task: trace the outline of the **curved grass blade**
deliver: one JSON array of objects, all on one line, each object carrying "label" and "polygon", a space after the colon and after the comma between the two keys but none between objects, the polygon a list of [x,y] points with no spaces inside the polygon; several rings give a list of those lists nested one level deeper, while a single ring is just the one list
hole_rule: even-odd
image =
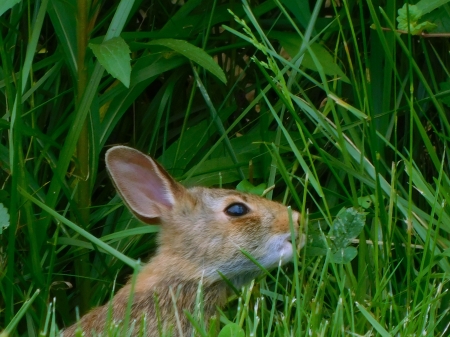
[{"label": "curved grass blade", "polygon": [[55,211],[26,192],[27,191],[20,190],[19,192],[27,199],[34,203],[38,206],[44,211],[59,221],[63,223],[77,233],[81,235],[90,241],[95,245],[104,250],[115,257],[123,262],[133,268],[139,268],[139,263],[116,250],[110,246],[86,231],[61,215]]}]

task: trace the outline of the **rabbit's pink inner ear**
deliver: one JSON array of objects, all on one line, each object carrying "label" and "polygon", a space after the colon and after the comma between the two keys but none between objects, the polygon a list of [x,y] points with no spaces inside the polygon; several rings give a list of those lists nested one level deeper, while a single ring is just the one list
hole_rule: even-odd
[{"label": "rabbit's pink inner ear", "polygon": [[175,202],[175,192],[172,187],[177,183],[173,182],[170,176],[161,171],[157,164],[149,157],[134,149],[122,146],[117,146],[109,150],[106,155],[106,161],[107,167],[119,193],[125,202],[136,215],[147,223],[153,219],[161,217],[164,213],[171,209]]}]

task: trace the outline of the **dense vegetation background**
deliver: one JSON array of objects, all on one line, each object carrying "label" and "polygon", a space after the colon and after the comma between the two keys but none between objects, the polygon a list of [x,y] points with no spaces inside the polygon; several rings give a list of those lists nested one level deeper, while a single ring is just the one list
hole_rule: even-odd
[{"label": "dense vegetation background", "polygon": [[[447,200],[450,192],[449,162],[449,56],[450,8],[446,1],[422,1],[400,16],[401,30],[394,33],[403,1],[308,1],[304,0],[230,1],[192,0],[177,4],[164,0],[107,1],[103,0],[12,0],[0,4],[0,176],[2,181],[0,219],[0,331],[23,336],[52,335],[75,320],[78,306],[80,313],[107,300],[133,270],[136,258],[147,259],[155,247],[156,226],[145,226],[132,217],[115,193],[104,167],[104,151],[113,144],[127,144],[153,155],[184,185],[220,186],[252,190],[251,185],[276,186],[265,196],[291,205],[302,212],[302,227],[311,236],[295,263],[258,281],[239,298],[233,296],[221,317],[222,325],[233,320],[249,335],[376,336],[444,336],[449,334],[450,210]],[[357,238],[348,239],[345,260],[335,258],[336,243],[329,231],[341,210],[353,207],[364,219],[364,228]],[[131,63],[126,57],[109,66],[126,74],[106,73],[98,47],[120,36],[119,50],[130,48]],[[207,336],[200,323],[198,335]]]}]

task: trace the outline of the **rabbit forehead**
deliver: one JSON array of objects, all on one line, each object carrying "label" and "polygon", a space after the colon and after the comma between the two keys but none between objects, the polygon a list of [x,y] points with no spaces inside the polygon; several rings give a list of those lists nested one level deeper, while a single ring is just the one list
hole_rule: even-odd
[{"label": "rabbit forehead", "polygon": [[233,203],[241,202],[247,205],[251,208],[250,196],[233,190],[219,189],[194,188],[190,189],[191,193],[200,197],[201,200],[206,207],[214,211],[223,211],[228,206]]},{"label": "rabbit forehead", "polygon": [[258,196],[233,190],[195,187],[188,189],[191,193],[201,200],[205,207],[215,211],[224,211],[229,206],[234,203],[243,203],[251,210],[259,209],[263,211],[265,210],[272,213],[287,212],[287,207],[276,202],[274,202]]}]

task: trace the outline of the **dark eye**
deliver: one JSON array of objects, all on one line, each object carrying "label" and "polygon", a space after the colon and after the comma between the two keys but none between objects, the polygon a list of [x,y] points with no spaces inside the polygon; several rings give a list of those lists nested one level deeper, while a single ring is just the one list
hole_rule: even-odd
[{"label": "dark eye", "polygon": [[230,216],[242,216],[248,213],[249,211],[248,207],[245,205],[241,203],[235,203],[233,204],[232,204],[225,209],[225,212]]}]

